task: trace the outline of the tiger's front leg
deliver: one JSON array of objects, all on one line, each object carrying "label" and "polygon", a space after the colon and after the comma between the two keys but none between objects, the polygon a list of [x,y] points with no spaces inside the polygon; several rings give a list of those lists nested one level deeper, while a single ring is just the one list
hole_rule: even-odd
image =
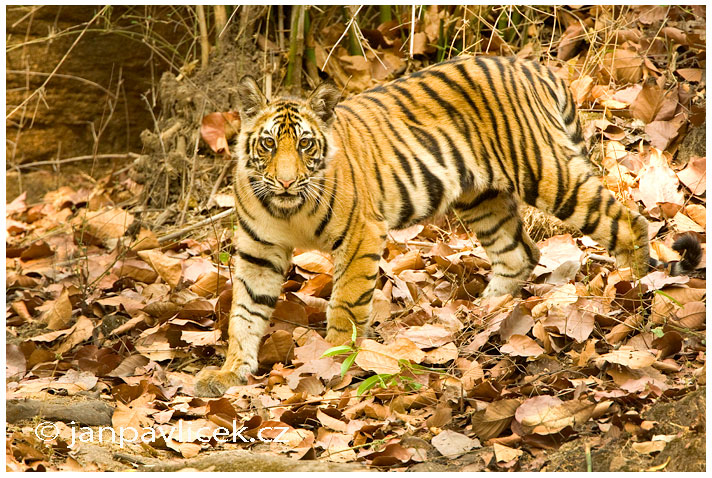
[{"label": "tiger's front leg", "polygon": [[345,239],[341,246],[334,252],[335,268],[333,281],[334,285],[327,312],[327,331],[326,340],[334,345],[341,345],[350,342],[354,325],[359,336],[365,335],[370,325],[373,293],[378,275],[379,263],[385,242],[387,229],[386,225],[381,223],[367,223],[354,221],[353,228],[357,229],[349,238]]},{"label": "tiger's front leg", "polygon": [[232,303],[229,316],[228,335],[228,349],[225,362],[220,370],[203,370],[197,375],[194,389],[196,396],[209,397],[220,397],[229,387],[247,382],[247,374],[255,372],[258,366],[258,353],[262,338],[280,294],[285,274],[289,267],[291,256],[291,250],[263,241],[259,241],[242,231],[237,232],[237,253],[234,258]]}]

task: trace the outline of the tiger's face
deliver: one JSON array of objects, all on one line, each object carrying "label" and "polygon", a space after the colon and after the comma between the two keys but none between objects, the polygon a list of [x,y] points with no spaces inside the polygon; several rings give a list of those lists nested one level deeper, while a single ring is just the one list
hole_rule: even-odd
[{"label": "tiger's face", "polygon": [[331,154],[331,124],[333,120],[333,109],[339,98],[339,91],[332,84],[321,84],[306,100],[296,99],[281,99],[268,102],[252,77],[245,77],[240,81],[238,89],[240,95],[242,126],[241,135],[238,141],[238,157],[240,172],[246,174],[250,187],[248,192],[255,195],[272,214],[279,217],[286,217],[297,212],[309,199],[315,199]]}]

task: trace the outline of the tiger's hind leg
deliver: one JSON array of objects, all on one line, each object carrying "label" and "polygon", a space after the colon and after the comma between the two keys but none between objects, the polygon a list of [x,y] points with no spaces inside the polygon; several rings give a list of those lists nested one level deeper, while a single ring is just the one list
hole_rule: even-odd
[{"label": "tiger's hind leg", "polygon": [[[536,206],[554,215],[563,221],[580,229],[583,234],[588,235],[607,248],[609,252],[615,256],[619,268],[630,267],[635,277],[642,277],[649,272],[649,244],[647,220],[637,212],[629,209],[616,200],[614,194],[603,185],[600,178],[591,173],[587,164],[582,164],[578,157],[567,162],[572,185],[562,195],[562,185],[550,183],[549,188],[539,188],[540,194]],[[556,197],[562,197],[557,202]]]},{"label": "tiger's hind leg", "polygon": [[492,266],[493,275],[483,294],[484,297],[498,296],[506,294],[517,295],[538,261],[540,253],[536,245],[527,234],[518,211],[518,204],[511,194],[491,190],[477,194],[470,194],[463,197],[453,206],[460,219],[474,232],[487,254]]}]

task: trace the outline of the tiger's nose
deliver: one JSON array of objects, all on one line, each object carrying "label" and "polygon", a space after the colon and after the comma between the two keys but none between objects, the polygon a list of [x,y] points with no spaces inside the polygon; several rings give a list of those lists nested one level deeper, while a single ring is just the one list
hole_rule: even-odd
[{"label": "tiger's nose", "polygon": [[279,179],[279,181],[283,186],[286,189],[288,189],[290,185],[294,183],[295,181],[295,179],[293,179],[285,180]]}]

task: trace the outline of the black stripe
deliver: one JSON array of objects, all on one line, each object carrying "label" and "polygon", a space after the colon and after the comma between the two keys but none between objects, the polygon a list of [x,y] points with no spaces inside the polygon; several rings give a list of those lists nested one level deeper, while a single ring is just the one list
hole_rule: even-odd
[{"label": "black stripe", "polygon": [[258,236],[247,224],[238,214],[238,221],[242,229],[246,232],[249,237],[255,241],[268,246],[273,246],[274,244],[263,239]]},{"label": "black stripe", "polygon": [[329,202],[329,206],[324,217],[323,218],[315,231],[315,235],[320,238],[320,236],[330,221],[332,216],[335,201],[338,187],[338,178],[336,174],[334,174],[334,184],[331,191],[331,196]]},{"label": "black stripe", "polygon": [[353,302],[343,300],[343,302],[352,308],[369,305],[373,295],[374,288],[368,288],[365,292],[361,294],[357,300]]},{"label": "black stripe", "polygon": [[368,321],[369,317],[367,317],[363,320],[359,321],[354,313],[348,307],[341,305],[333,305],[329,304],[332,309],[337,309],[345,311],[353,320],[354,323],[358,325],[362,325]]},{"label": "black stripe", "polygon": [[493,189],[489,189],[479,194],[471,201],[467,203],[456,203],[455,207],[462,210],[468,210],[480,205],[480,204],[484,202],[495,198],[499,196],[499,191]]},{"label": "black stripe", "polygon": [[242,251],[238,251],[238,255],[244,260],[258,267],[267,268],[280,275],[284,274],[282,268],[277,265],[266,259],[257,257],[249,254]]},{"label": "black stripe", "polygon": [[[600,221],[600,211],[603,188],[603,186],[599,185],[596,193],[588,204],[588,209],[581,231],[584,235],[588,235],[595,231]],[[595,221],[591,222],[592,213],[599,213],[596,217]]]},{"label": "black stripe", "polygon": [[347,234],[351,227],[354,214],[358,201],[358,193],[355,187],[355,177],[353,167],[348,153],[344,152],[350,170],[353,188],[353,200],[346,227],[332,246],[332,251],[336,250],[343,242]]},{"label": "black stripe", "polygon": [[409,195],[408,190],[400,179],[395,171],[393,171],[393,175],[399,190],[401,198],[401,208],[398,222],[395,228],[399,229],[403,228],[410,223],[410,221],[414,213],[414,208]]},{"label": "black stripe", "polygon": [[247,312],[252,315],[257,316],[266,321],[270,321],[270,317],[260,312],[250,309],[244,305],[239,303],[235,303],[236,306],[239,307]]},{"label": "black stripe", "polygon": [[355,246],[354,250],[350,257],[345,261],[341,262],[338,268],[334,272],[332,280],[334,284],[338,283],[341,278],[346,271],[351,265],[355,259],[357,253],[358,253],[362,243],[364,242],[362,237]]},{"label": "black stripe", "polygon": [[239,277],[234,277],[242,283],[246,291],[250,297],[252,301],[258,304],[271,307],[275,307],[277,302],[278,298],[277,296],[272,296],[261,294],[256,294],[247,284],[245,280]]},{"label": "black stripe", "polygon": [[611,227],[610,238],[611,236],[610,244],[608,250],[615,254],[618,238],[619,225],[618,224],[622,214],[619,209],[618,213],[611,223]]},{"label": "black stripe", "polygon": [[493,226],[488,229],[480,231],[475,231],[478,239],[490,237],[501,229],[503,225],[510,221],[512,219],[516,217],[516,210],[514,215],[511,211],[508,211],[508,215],[502,218]]}]

